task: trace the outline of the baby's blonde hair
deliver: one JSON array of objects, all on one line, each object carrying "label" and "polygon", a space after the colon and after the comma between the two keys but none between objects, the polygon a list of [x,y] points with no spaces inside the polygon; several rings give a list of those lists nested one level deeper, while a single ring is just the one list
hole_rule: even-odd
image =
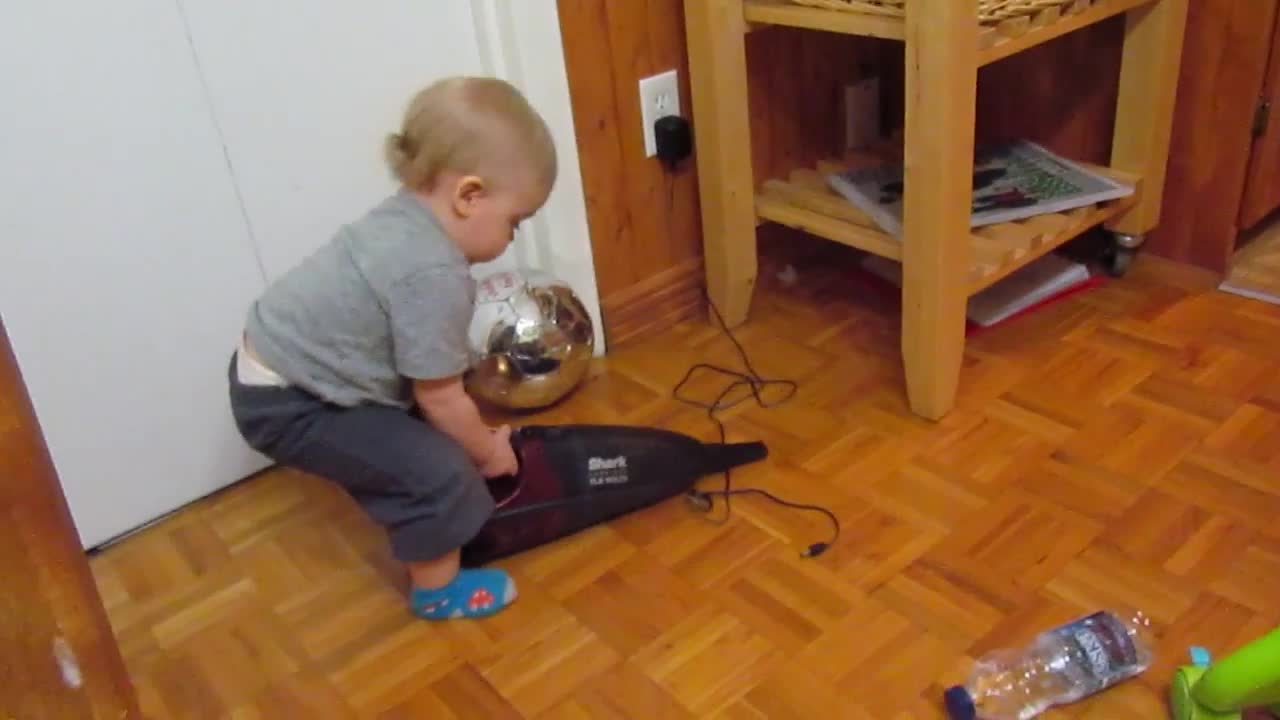
[{"label": "baby's blonde hair", "polygon": [[515,87],[501,79],[463,76],[440,80],[418,92],[408,105],[400,131],[389,134],[385,144],[385,156],[392,172],[404,185],[416,189],[428,189],[443,170],[491,177],[510,164],[513,153],[521,155],[544,188],[551,188],[557,173],[556,152],[551,134],[544,120]]}]

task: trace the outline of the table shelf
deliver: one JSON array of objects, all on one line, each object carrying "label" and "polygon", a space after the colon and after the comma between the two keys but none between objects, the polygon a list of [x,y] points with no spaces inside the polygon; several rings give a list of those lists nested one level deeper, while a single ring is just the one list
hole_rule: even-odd
[{"label": "table shelf", "polygon": [[[903,258],[902,241],[879,229],[873,219],[828,186],[823,176],[848,166],[844,163],[831,160],[818,163],[815,168],[800,168],[781,178],[765,180],[755,198],[756,215],[760,220],[780,224],[873,254],[900,262]],[[1085,232],[1111,219],[1132,206],[1141,186],[1140,180],[1133,175],[1091,165],[1087,168],[1134,188],[1134,194],[1117,200],[1089,205],[1059,213],[1047,213],[1023,220],[976,228],[968,236],[970,258],[966,281],[969,294],[977,293]]]},{"label": "table shelf", "polygon": [[[1076,0],[1064,9],[1053,8],[993,25],[981,27],[978,34],[978,66],[988,64],[1150,3],[1155,0]],[[861,13],[799,5],[788,0],[745,0],[743,10],[746,21],[758,27],[775,25],[901,41],[906,37],[905,19],[896,16]]]}]

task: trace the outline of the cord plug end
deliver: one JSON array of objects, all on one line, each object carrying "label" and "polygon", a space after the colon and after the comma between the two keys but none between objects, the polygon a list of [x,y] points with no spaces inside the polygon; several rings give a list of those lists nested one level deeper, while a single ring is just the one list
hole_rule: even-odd
[{"label": "cord plug end", "polygon": [[811,545],[801,553],[801,556],[808,558],[816,557],[824,553],[829,548],[829,544],[824,542],[819,542]]},{"label": "cord plug end", "polygon": [[709,513],[712,507],[711,499],[705,494],[695,490],[691,490],[686,493],[685,498],[691,507],[697,511],[704,513]]}]

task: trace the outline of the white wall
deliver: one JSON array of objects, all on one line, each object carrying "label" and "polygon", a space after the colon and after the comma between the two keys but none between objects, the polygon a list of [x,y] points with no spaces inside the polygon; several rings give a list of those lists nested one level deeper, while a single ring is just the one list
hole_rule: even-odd
[{"label": "white wall", "polygon": [[[556,0],[471,0],[484,73],[504,78],[521,88],[547,120],[557,144],[560,170],[558,182],[545,208],[522,229],[523,235],[504,258],[492,264],[504,269],[517,266],[549,268],[571,284],[595,320],[597,354],[604,354],[605,344],[580,166]],[[489,270],[489,266],[478,268],[478,273]]]},{"label": "white wall", "polygon": [[236,435],[225,401],[226,368],[247,299],[262,289],[263,282],[176,6],[171,0],[119,0],[109,3],[29,0],[5,5],[0,17],[0,205],[0,308],[83,541],[90,545],[221,486],[260,465]]},{"label": "white wall", "polygon": [[248,305],[267,283],[393,189],[381,157],[381,145],[414,90],[447,73],[484,73],[509,78],[547,115],[561,153],[561,176],[548,205],[495,267],[530,266],[549,270],[570,282],[599,322],[599,309],[554,0],[304,2],[300,0],[116,0],[20,0],[0,8],[0,306],[85,546],[93,546],[218,489],[265,465],[236,435],[226,400],[226,367]]}]

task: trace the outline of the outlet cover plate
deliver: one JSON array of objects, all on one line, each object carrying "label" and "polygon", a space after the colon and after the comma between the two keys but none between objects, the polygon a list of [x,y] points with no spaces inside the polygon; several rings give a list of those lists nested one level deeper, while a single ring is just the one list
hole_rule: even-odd
[{"label": "outlet cover plate", "polygon": [[666,72],[641,79],[639,85],[641,108],[641,119],[646,157],[656,156],[656,146],[654,134],[654,123],[663,117],[681,114],[677,70],[671,70]]}]

